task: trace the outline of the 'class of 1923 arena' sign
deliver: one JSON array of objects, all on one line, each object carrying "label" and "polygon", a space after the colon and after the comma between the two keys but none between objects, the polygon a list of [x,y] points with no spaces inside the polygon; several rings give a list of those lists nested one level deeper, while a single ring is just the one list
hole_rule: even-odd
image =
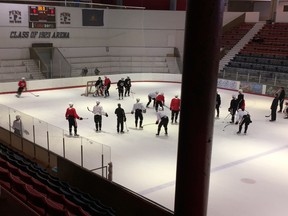
[{"label": "'class of 1923 arena' sign", "polygon": [[53,38],[58,39],[56,38],[65,39],[70,38],[69,32],[58,32],[40,31],[11,31],[10,34],[10,38],[13,39],[17,39],[34,38]]}]

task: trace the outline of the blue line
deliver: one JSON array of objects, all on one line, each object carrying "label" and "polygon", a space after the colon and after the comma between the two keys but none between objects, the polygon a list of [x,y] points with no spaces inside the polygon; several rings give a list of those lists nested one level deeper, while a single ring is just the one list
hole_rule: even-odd
[{"label": "blue line", "polygon": [[[266,156],[270,154],[284,150],[288,148],[288,145],[287,145],[274,149],[252,156],[239,160],[233,162],[220,166],[216,167],[211,169],[211,173],[230,168],[237,165],[242,164],[247,162],[261,157]],[[145,195],[159,190],[167,188],[173,186],[175,186],[175,181],[172,181],[161,185],[144,190],[140,192],[138,192],[138,194],[143,195]]]}]

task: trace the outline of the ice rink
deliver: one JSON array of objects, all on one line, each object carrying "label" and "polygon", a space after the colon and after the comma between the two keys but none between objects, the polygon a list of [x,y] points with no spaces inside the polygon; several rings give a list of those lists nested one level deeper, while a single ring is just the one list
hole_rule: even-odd
[{"label": "ice rink", "polygon": [[[110,87],[110,98],[81,96],[85,88],[73,88],[61,90],[53,90],[34,92],[39,98],[25,91],[20,99],[13,94],[0,94],[0,103],[61,128],[68,130],[68,124],[64,116],[69,102],[73,102],[79,116],[89,118],[78,122],[78,133],[82,136],[111,147],[111,160],[113,164],[113,181],[118,183],[172,210],[174,209],[174,204],[176,161],[178,138],[178,124],[168,124],[168,136],[164,136],[164,128],[159,137],[155,136],[157,130],[155,110],[150,106],[144,116],[144,130],[134,128],[134,115],[127,114],[127,127],[124,134],[117,134],[116,127],[116,117],[114,112],[117,107],[117,103],[121,103],[126,113],[130,114],[137,97],[146,106],[148,93],[155,91],[164,92],[167,106],[175,95],[181,96],[181,84],[174,83],[152,82],[132,82],[132,94],[119,101],[115,83]],[[215,119],[211,167],[208,212],[208,216],[286,216],[288,211],[288,174],[287,170],[288,166],[288,119],[284,119],[283,113],[277,113],[277,120],[271,123],[266,116],[270,114],[270,108],[273,98],[245,93],[246,109],[250,113],[253,122],[249,126],[247,135],[237,135],[238,125],[230,125],[225,127],[230,120],[230,116],[227,118],[231,96],[237,92],[219,89],[222,101],[219,119]],[[109,117],[103,117],[102,133],[96,133],[92,113],[88,111],[87,107],[92,109],[95,103],[98,99]],[[164,112],[170,116],[170,110],[165,108]],[[193,130],[193,124],[189,130]]]}]

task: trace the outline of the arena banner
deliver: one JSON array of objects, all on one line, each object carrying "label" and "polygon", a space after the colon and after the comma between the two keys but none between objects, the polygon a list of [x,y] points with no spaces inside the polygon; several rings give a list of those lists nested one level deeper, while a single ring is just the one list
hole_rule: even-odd
[{"label": "arena banner", "polygon": [[104,26],[103,16],[104,14],[104,10],[97,10],[83,9],[82,12],[82,21],[83,26]]},{"label": "arena banner", "polygon": [[222,79],[218,79],[217,86],[219,88],[229,89],[234,90],[238,90],[239,88],[240,82],[238,81],[228,80]]},{"label": "arena banner", "polygon": [[263,85],[261,84],[255,83],[245,82],[241,82],[240,84],[240,88],[245,92],[247,92],[259,94],[263,94]]},{"label": "arena banner", "polygon": [[[268,95],[273,96],[277,93],[279,93],[279,89],[280,87],[279,86],[267,85],[267,88],[265,94]],[[285,89],[286,93],[288,90],[286,89]]]}]

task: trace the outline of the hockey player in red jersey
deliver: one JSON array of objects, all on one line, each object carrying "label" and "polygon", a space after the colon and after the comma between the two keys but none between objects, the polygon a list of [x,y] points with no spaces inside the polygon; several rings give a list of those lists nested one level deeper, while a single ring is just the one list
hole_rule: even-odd
[{"label": "hockey player in red jersey", "polygon": [[181,101],[178,97],[178,95],[174,95],[176,96],[171,100],[170,104],[171,116],[171,123],[174,123],[174,119],[176,124],[177,122],[178,117],[180,110]]},{"label": "hockey player in red jersey", "polygon": [[23,90],[27,91],[27,85],[25,79],[25,77],[22,77],[20,81],[18,82],[18,86],[17,95],[15,96],[20,97],[23,91]]},{"label": "hockey player in red jersey", "polygon": [[69,106],[66,110],[65,116],[69,123],[69,135],[72,136],[72,127],[74,127],[74,136],[80,136],[77,133],[77,123],[76,119],[83,120],[83,118],[78,116],[78,115],[75,108],[73,107],[73,103],[71,102],[69,102]]},{"label": "hockey player in red jersey", "polygon": [[163,110],[164,110],[164,106],[165,100],[164,93],[161,93],[157,95],[155,99],[155,110],[158,111],[158,110],[159,105],[162,109]]},{"label": "hockey player in red jersey", "polygon": [[104,78],[104,94],[105,96],[103,97],[107,97],[110,96],[109,91],[109,89],[111,85],[111,80],[106,76],[104,76],[105,80]]}]

